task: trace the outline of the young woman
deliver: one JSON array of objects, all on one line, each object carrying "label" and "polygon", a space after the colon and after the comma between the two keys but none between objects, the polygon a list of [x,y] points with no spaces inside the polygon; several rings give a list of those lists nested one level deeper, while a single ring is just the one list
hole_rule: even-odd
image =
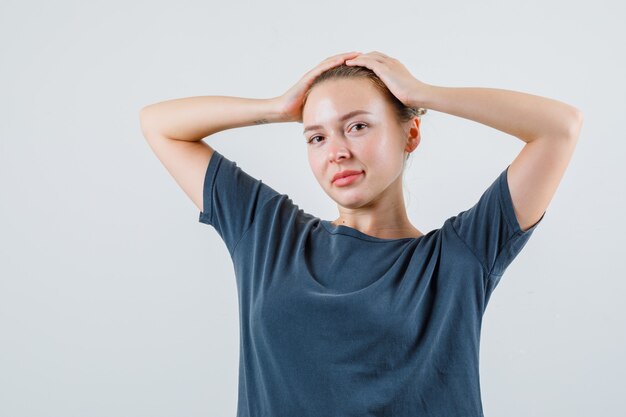
[{"label": "young woman", "polygon": [[[240,356],[238,416],[446,416],[482,416],[479,374],[479,346],[481,322],[489,297],[507,268],[539,225],[572,156],[583,120],[579,109],[552,99],[501,89],[439,87],[418,80],[397,60],[379,52],[350,52],[325,59],[282,95],[271,99],[251,99],[223,96],[193,97],[152,104],[141,110],[141,124],[146,139],[157,156],[200,210],[199,221],[213,226],[223,240],[233,260],[240,308]],[[402,181],[407,158],[420,144],[420,121],[427,108],[473,120],[514,136],[527,143],[516,158],[507,165],[471,208],[447,219],[440,228],[423,233],[410,223],[403,200]],[[302,122],[309,164],[322,189],[338,205],[338,218],[330,222],[303,211],[288,197],[246,173],[234,161],[208,146],[202,138],[226,129],[272,122]]]}]

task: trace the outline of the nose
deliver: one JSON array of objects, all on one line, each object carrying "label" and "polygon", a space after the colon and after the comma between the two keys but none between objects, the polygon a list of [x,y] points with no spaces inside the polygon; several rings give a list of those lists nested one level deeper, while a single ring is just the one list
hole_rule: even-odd
[{"label": "nose", "polygon": [[346,145],[344,138],[336,136],[331,137],[327,138],[327,145],[328,157],[330,162],[335,162],[350,157],[350,151]]}]

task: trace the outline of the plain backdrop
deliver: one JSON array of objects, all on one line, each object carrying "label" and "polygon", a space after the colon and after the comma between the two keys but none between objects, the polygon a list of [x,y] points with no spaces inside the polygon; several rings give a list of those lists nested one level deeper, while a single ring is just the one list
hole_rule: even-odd
[{"label": "plain backdrop", "polygon": [[[347,51],[380,51],[401,61],[417,79],[439,86],[505,88],[558,99],[582,110],[585,120],[577,149],[543,220],[494,291],[482,322],[480,365],[483,408],[487,417],[623,416],[626,334],[624,246],[626,105],[625,7],[622,1],[417,1],[395,2],[353,1],[229,1],[88,1],[26,2],[0,1],[0,417],[235,416],[239,351],[238,305],[233,266],[223,241],[212,227],[197,222],[199,211],[153,154],[141,132],[138,113],[146,104],[204,94],[267,99],[281,94],[326,57]],[[431,110],[422,119],[422,140],[406,173],[406,199],[410,220],[423,234],[440,227],[446,219],[470,207],[523,147],[523,141],[476,122]],[[328,220],[336,219],[337,207],[317,183],[308,165],[301,124],[285,123],[230,129],[204,139],[250,174],[288,196],[305,211]]]}]

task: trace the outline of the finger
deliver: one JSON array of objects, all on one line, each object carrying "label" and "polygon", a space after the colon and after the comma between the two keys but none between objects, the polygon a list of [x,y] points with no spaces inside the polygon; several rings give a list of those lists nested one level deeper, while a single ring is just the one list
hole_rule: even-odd
[{"label": "finger", "polygon": [[346,53],[333,56],[326,59],[320,63],[312,69],[307,73],[308,78],[314,78],[325,71],[344,63],[348,59],[358,56],[362,52],[354,51]]},{"label": "finger", "polygon": [[363,57],[359,56],[358,57],[350,58],[351,59],[346,59],[345,62],[346,65],[356,65],[363,61]]},{"label": "finger", "polygon": [[363,53],[355,50],[347,53],[338,54],[327,58],[306,73],[303,78],[309,80],[315,78],[327,70],[344,63],[348,59],[353,58]]},{"label": "finger", "polygon": [[394,59],[380,52],[376,51],[373,51],[366,54],[359,55],[361,56],[369,58],[377,62],[382,63],[386,63],[384,62]]},{"label": "finger", "polygon": [[358,56],[362,53],[355,51],[344,54],[337,55],[325,61],[320,64],[320,69],[325,70],[336,66],[344,63],[347,60]]},{"label": "finger", "polygon": [[381,52],[377,51],[372,51],[371,54],[378,57],[386,59],[390,59],[391,57]]},{"label": "finger", "polygon": [[350,56],[355,55],[362,54],[362,52],[358,51],[352,51],[336,55],[339,56]]},{"label": "finger", "polygon": [[388,63],[385,58],[378,56],[367,54],[363,54],[356,57],[346,60],[346,65],[356,65],[365,66],[369,68],[373,69],[373,66],[377,66],[380,64],[384,65]]},{"label": "finger", "polygon": [[367,65],[368,62],[377,61],[371,57],[369,57],[365,55],[358,55],[360,56],[353,57],[345,61],[346,65]]},{"label": "finger", "polygon": [[324,61],[336,61],[339,59],[344,59],[348,57],[357,56],[355,55],[361,54],[361,52],[355,51],[350,51],[352,52],[348,52],[335,55],[328,58]]}]

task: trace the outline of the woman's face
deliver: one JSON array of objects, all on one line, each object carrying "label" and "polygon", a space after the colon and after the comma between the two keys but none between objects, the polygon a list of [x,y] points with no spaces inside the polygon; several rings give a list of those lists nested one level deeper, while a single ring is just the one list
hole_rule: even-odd
[{"label": "woman's face", "polygon": [[[309,164],[317,180],[328,195],[341,206],[352,209],[374,205],[387,198],[393,204],[397,198],[402,198],[402,177],[403,165],[407,152],[413,151],[419,142],[419,122],[416,118],[401,126],[394,113],[392,106],[369,80],[363,78],[327,80],[315,86],[309,93],[302,115]],[[353,177],[349,183],[333,182],[334,175],[345,170],[354,170],[362,173]],[[344,119],[346,115],[361,110],[369,113],[354,114]]]}]

